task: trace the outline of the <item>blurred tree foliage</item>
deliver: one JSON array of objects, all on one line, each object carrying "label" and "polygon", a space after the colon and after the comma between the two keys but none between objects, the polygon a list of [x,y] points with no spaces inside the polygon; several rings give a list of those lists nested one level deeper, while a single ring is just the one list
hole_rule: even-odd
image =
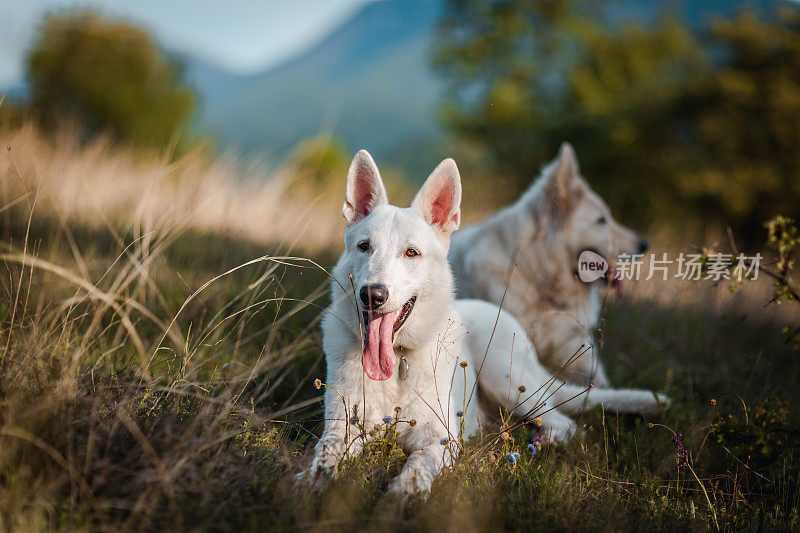
[{"label": "blurred tree foliage", "polygon": [[642,224],[672,220],[673,225],[698,229],[709,224],[732,226],[745,241],[759,237],[762,222],[777,212],[796,213],[800,202],[800,19],[796,10],[788,9],[769,21],[745,13],[730,21],[717,20],[703,32],[694,32],[678,16],[665,13],[647,27],[634,23],[623,24],[610,21],[604,3],[581,0],[526,0],[514,1],[449,0],[439,27],[434,63],[450,81],[450,99],[443,109],[444,120],[456,134],[487,149],[492,165],[509,185],[492,189],[509,192],[508,201],[530,183],[541,165],[554,157],[562,140],[575,144],[584,173],[624,221]]},{"label": "blurred tree foliage", "polygon": [[41,28],[39,37],[27,59],[27,71],[31,86],[31,108],[48,126],[64,118],[77,119],[88,133],[109,132],[122,140],[141,147],[159,147],[179,141],[194,110],[195,100],[193,92],[183,81],[180,67],[164,55],[146,32],[132,25],[102,18],[88,11],[48,17]]},{"label": "blurred tree foliage", "polygon": [[[311,195],[315,197],[333,199],[337,204],[343,200],[345,178],[347,174],[354,154],[349,152],[342,141],[329,135],[322,135],[305,140],[298,144],[288,158],[286,164],[288,180],[286,189],[290,194]],[[408,181],[397,171],[377,161],[383,182],[390,200],[397,205],[410,203],[412,196]]]},{"label": "blurred tree foliage", "polygon": [[678,175],[676,181],[680,192],[687,197],[700,200],[702,205],[719,212],[751,240],[758,235],[764,221],[778,213],[800,215],[800,15],[796,10],[786,8],[777,22],[761,21],[752,14],[743,14],[731,21],[713,22],[711,43],[725,56],[719,67],[715,68],[685,97],[681,111],[691,119],[693,136],[691,145],[696,172]]},{"label": "blurred tree foliage", "polygon": [[288,188],[289,192],[304,192],[313,191],[317,194],[323,194],[338,193],[342,186],[342,176],[346,176],[350,161],[350,157],[342,141],[326,135],[322,135],[303,141],[295,147],[287,162],[290,170]]},{"label": "blurred tree foliage", "polygon": [[0,93],[0,130],[11,128],[19,128],[23,123],[23,111],[18,103],[8,101],[4,95]]}]

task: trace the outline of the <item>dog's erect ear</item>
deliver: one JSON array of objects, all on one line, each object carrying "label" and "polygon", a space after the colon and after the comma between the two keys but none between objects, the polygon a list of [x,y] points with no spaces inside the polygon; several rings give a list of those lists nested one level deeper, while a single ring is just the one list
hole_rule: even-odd
[{"label": "dog's erect ear", "polygon": [[360,150],[355,156],[351,164],[347,178],[345,199],[342,210],[342,214],[348,226],[364,218],[377,206],[388,203],[386,191],[377,167],[369,153],[365,150]]},{"label": "dog's erect ear", "polygon": [[460,222],[461,185],[459,173],[455,161],[449,158],[441,162],[429,176],[413,200],[412,204],[423,216],[428,223],[435,229],[448,235],[459,228]]},{"label": "dog's erect ear", "polygon": [[577,158],[573,148],[569,143],[563,142],[560,148],[558,158],[549,166],[548,171],[547,182],[544,194],[546,202],[556,211],[561,212],[567,211],[573,199],[574,181],[580,174]]}]

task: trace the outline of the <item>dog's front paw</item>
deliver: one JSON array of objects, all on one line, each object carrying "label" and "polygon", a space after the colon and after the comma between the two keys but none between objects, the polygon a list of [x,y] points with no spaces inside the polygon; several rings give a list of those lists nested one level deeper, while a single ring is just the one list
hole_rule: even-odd
[{"label": "dog's front paw", "polygon": [[325,484],[325,476],[318,471],[309,468],[294,475],[296,489],[309,489],[314,492],[317,492],[321,490]]},{"label": "dog's front paw", "polygon": [[323,458],[315,457],[308,469],[302,471],[294,476],[297,485],[311,489],[315,491],[321,490],[327,482],[334,476],[335,470],[335,464],[327,464]]},{"label": "dog's front paw", "polygon": [[336,438],[323,438],[317,445],[315,449],[315,455],[308,469],[296,475],[295,478],[298,484],[302,484],[317,489],[321,488],[330,479],[336,476],[336,469],[345,451],[344,442]]},{"label": "dog's front paw", "polygon": [[433,476],[419,469],[403,470],[400,475],[391,483],[387,489],[387,494],[400,498],[404,500],[411,496],[418,495],[427,498],[430,494],[431,489],[433,482]]},{"label": "dog's front paw", "polygon": [[421,484],[412,479],[398,477],[391,483],[387,489],[387,494],[400,499],[405,500],[413,496],[420,496],[426,499],[430,494],[430,485]]}]

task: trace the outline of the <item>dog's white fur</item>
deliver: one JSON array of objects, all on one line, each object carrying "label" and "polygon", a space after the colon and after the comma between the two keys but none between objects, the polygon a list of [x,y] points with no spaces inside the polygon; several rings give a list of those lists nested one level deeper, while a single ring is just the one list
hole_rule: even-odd
[{"label": "dog's white fur", "polygon": [[[564,441],[577,431],[567,414],[601,403],[608,409],[630,412],[651,412],[667,399],[642,390],[593,390],[581,396],[582,388],[555,380],[540,364],[523,328],[509,313],[501,312],[496,305],[476,300],[454,301],[453,279],[447,261],[450,235],[459,225],[461,186],[455,162],[445,159],[431,174],[408,209],[389,205],[377,168],[367,151],[356,154],[348,175],[343,213],[347,223],[344,238],[345,249],[332,272],[332,302],[322,322],[327,369],[325,396],[325,426],[310,467],[297,477],[317,484],[328,474],[334,474],[343,456],[357,454],[372,436],[357,427],[361,423],[367,432],[387,416],[395,416],[395,407],[400,407],[403,422],[397,424],[399,442],[409,455],[405,466],[388,491],[401,494],[429,491],[436,475],[455,458],[460,420],[456,411],[464,410],[465,437],[475,433],[500,406],[511,406],[518,415],[536,416],[536,406],[547,397],[545,411],[563,402],[558,408],[541,414],[546,432],[554,441]],[[362,312],[357,296],[362,285],[380,283],[388,288],[389,296],[381,311],[398,311],[414,295],[417,300],[412,312],[394,337],[393,348],[405,357],[411,367],[406,380],[401,380],[396,367],[388,380],[370,380],[362,367],[363,333]],[[531,393],[550,381],[548,392]],[[521,385],[527,390],[515,407]],[[418,256],[406,257],[408,248],[416,249]],[[471,395],[477,379],[481,391]],[[463,369],[458,364],[463,361],[469,365]]]},{"label": "dog's white fur", "polygon": [[477,298],[500,304],[523,324],[543,361],[554,371],[558,370],[570,382],[608,387],[609,382],[592,335],[601,313],[601,298],[597,287],[602,280],[587,285],[577,277],[578,256],[582,250],[591,249],[602,255],[613,265],[616,257],[622,253],[635,254],[647,245],[636,233],[615,221],[607,205],[589,186],[580,174],[577,159],[571,145],[564,143],[557,159],[545,167],[541,175],[518,201],[479,224],[465,228],[454,235],[449,256],[455,278],[458,298]]}]

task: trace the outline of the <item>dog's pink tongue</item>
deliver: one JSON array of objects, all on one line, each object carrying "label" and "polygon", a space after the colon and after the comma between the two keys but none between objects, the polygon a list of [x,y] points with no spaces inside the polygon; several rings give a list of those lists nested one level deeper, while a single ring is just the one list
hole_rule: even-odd
[{"label": "dog's pink tongue", "polygon": [[610,287],[614,289],[615,295],[618,300],[622,297],[623,293],[622,281],[614,268],[611,268],[608,273],[608,279],[610,279]]},{"label": "dog's pink tongue", "polygon": [[369,378],[382,381],[390,378],[395,367],[396,359],[393,347],[393,327],[399,311],[375,317],[369,320],[362,361],[364,370]]},{"label": "dog's pink tongue", "polygon": [[619,299],[623,296],[623,286],[622,281],[618,277],[614,277],[612,282],[612,286],[614,289],[616,298]]}]

